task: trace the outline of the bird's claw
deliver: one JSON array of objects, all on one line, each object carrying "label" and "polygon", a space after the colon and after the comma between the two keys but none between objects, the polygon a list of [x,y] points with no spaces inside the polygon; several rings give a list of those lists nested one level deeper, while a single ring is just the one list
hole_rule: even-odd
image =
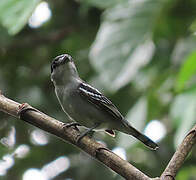
[{"label": "bird's claw", "polygon": [[68,128],[73,126],[78,132],[79,130],[77,126],[81,126],[79,123],[75,122],[70,122],[72,123],[67,123],[63,125],[65,126],[63,127]]},{"label": "bird's claw", "polygon": [[91,138],[92,138],[92,137],[94,133],[94,131],[87,131],[89,130],[85,131],[79,135],[78,136],[76,142],[76,143],[80,143],[81,139],[88,135],[90,135],[87,137]]},{"label": "bird's claw", "polygon": [[81,140],[81,139],[87,135],[86,133],[82,133],[79,135],[78,136],[76,140],[76,143],[79,144]]}]

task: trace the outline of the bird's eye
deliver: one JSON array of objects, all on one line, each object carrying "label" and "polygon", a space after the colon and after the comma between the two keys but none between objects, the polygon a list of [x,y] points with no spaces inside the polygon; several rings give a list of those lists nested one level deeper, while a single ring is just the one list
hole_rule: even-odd
[{"label": "bird's eye", "polygon": [[52,73],[54,69],[58,66],[57,60],[54,60],[51,65],[51,73]]},{"label": "bird's eye", "polygon": [[57,64],[53,63],[52,67],[53,67],[54,70],[57,66]]}]

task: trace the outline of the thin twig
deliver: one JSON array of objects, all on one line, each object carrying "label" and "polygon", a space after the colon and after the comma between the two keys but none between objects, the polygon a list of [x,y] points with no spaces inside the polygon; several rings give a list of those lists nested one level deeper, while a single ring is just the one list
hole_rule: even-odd
[{"label": "thin twig", "polygon": [[177,172],[183,164],[184,161],[187,156],[191,150],[193,146],[196,142],[196,124],[190,131],[184,139],[183,141],[174,154],[172,158],[167,166],[165,170],[161,176],[161,180],[174,180],[177,173]]},{"label": "thin twig", "polygon": [[[33,48],[39,46],[37,45],[52,43],[56,43],[56,42],[64,40],[72,31],[73,33],[73,28],[71,27],[66,27],[59,30],[57,30],[53,32],[48,32],[50,33],[44,35],[35,34],[32,36],[23,37],[22,43],[21,40],[21,36],[18,40],[16,37],[15,42],[15,43],[10,46],[8,46],[6,51],[11,51],[25,48]],[[21,43],[18,43],[19,42]]]}]

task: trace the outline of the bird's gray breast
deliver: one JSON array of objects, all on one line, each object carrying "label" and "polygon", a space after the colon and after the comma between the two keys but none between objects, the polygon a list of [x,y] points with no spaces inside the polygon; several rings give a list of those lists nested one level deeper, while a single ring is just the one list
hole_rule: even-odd
[{"label": "bird's gray breast", "polygon": [[106,118],[104,115],[100,114],[100,113],[99,109],[86,100],[79,94],[75,88],[66,86],[66,89],[64,86],[63,90],[61,87],[60,89],[56,88],[55,90],[61,106],[66,113],[75,121],[86,127],[90,128],[90,127],[94,126],[95,123],[99,122],[103,123]]}]

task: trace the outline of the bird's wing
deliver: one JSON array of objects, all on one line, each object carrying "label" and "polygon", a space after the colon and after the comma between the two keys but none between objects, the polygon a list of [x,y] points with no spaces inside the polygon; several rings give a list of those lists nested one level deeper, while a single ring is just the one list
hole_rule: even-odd
[{"label": "bird's wing", "polygon": [[[138,139],[146,145],[152,149],[156,150],[158,147],[159,146],[146,136],[142,134],[134,128],[126,121],[118,110],[112,103],[112,102],[103,95],[96,89],[85,83],[81,83],[78,88],[79,93],[85,100],[89,102],[93,105],[98,108],[102,111],[109,114],[115,118],[113,119],[119,120],[125,125],[123,129],[119,130],[123,132],[131,135]],[[106,130],[106,132],[113,136],[115,136],[114,131],[109,129],[110,130]]]},{"label": "bird's wing", "polygon": [[120,112],[118,110],[112,102],[96,89],[87,84],[83,82],[83,83],[80,84],[78,88],[79,94],[85,99],[101,110],[111,114],[115,119],[124,119]]}]

